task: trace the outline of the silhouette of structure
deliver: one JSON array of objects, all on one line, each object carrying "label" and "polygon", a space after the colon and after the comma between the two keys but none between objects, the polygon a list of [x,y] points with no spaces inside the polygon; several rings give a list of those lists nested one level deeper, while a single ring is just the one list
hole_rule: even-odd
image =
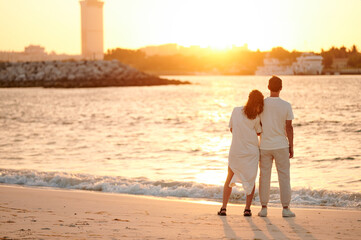
[{"label": "silhouette of structure", "polygon": [[81,60],[83,56],[79,55],[59,54],[58,54],[53,51],[49,53],[45,51],[45,48],[39,45],[29,45],[24,48],[24,51],[20,52],[10,51],[0,51],[0,61],[11,62],[23,62],[28,61],[26,62],[47,61],[53,61],[76,60]]},{"label": "silhouette of structure", "polygon": [[81,36],[82,54],[83,58],[87,59],[96,60],[102,60],[104,56],[103,45],[103,6],[104,2],[97,0],[84,0],[80,1],[81,9]]}]

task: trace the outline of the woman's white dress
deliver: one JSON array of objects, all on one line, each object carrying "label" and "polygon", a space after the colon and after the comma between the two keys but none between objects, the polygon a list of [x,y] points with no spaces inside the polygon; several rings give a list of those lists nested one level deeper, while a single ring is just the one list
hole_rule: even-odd
[{"label": "woman's white dress", "polygon": [[234,175],[229,186],[232,187],[236,185],[236,183],[242,183],[244,189],[247,195],[251,194],[255,183],[258,168],[259,158],[259,143],[257,133],[262,132],[259,115],[254,119],[248,119],[243,111],[243,107],[235,107],[233,110],[229,124],[229,127],[232,128],[232,141],[229,153],[228,164],[234,173]]}]

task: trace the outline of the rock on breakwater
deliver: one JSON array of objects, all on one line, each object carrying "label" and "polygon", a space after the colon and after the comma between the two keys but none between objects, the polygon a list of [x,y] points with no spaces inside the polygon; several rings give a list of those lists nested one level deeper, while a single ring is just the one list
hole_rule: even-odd
[{"label": "rock on breakwater", "polygon": [[0,63],[0,87],[36,87],[69,88],[94,87],[121,86],[142,86],[178,84],[189,84],[191,83],[175,80],[171,80],[162,78],[142,72],[134,68],[115,60],[109,61],[99,60],[97,61],[54,61],[32,62],[24,62],[12,63],[8,62]]}]

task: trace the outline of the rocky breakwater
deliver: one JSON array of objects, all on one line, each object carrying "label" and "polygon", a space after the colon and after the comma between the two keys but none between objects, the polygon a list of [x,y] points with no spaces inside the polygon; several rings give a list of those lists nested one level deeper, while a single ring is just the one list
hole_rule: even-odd
[{"label": "rocky breakwater", "polygon": [[56,61],[34,62],[24,62],[12,63],[6,62],[0,63],[0,87],[41,87],[64,88],[98,87],[117,86],[144,86],[177,84],[189,84],[191,83],[175,80],[170,80],[147,74],[127,65],[121,63],[117,60],[107,61],[99,60],[97,61]]}]

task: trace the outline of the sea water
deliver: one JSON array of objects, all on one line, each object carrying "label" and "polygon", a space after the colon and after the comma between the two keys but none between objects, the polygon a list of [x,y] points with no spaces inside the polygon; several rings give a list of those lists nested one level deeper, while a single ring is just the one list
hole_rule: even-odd
[{"label": "sea water", "polygon": [[[122,87],[70,89],[18,88],[0,90],[0,183],[75,189],[169,197],[195,198],[221,202],[224,181],[227,174],[227,160],[231,139],[228,124],[233,107],[244,105],[251,90],[258,89],[268,97],[267,83],[269,77],[257,76],[168,76],[168,78],[191,81],[193,85],[138,87]],[[361,209],[361,75],[355,76],[284,76],[281,97],[292,104],[294,115],[294,157],[291,161],[292,204],[297,206],[322,206],[356,208]],[[279,195],[277,173],[273,165],[271,197],[271,204],[279,205]],[[230,202],[244,203],[245,195],[241,186],[233,189]],[[255,204],[259,204],[257,190]]]}]

